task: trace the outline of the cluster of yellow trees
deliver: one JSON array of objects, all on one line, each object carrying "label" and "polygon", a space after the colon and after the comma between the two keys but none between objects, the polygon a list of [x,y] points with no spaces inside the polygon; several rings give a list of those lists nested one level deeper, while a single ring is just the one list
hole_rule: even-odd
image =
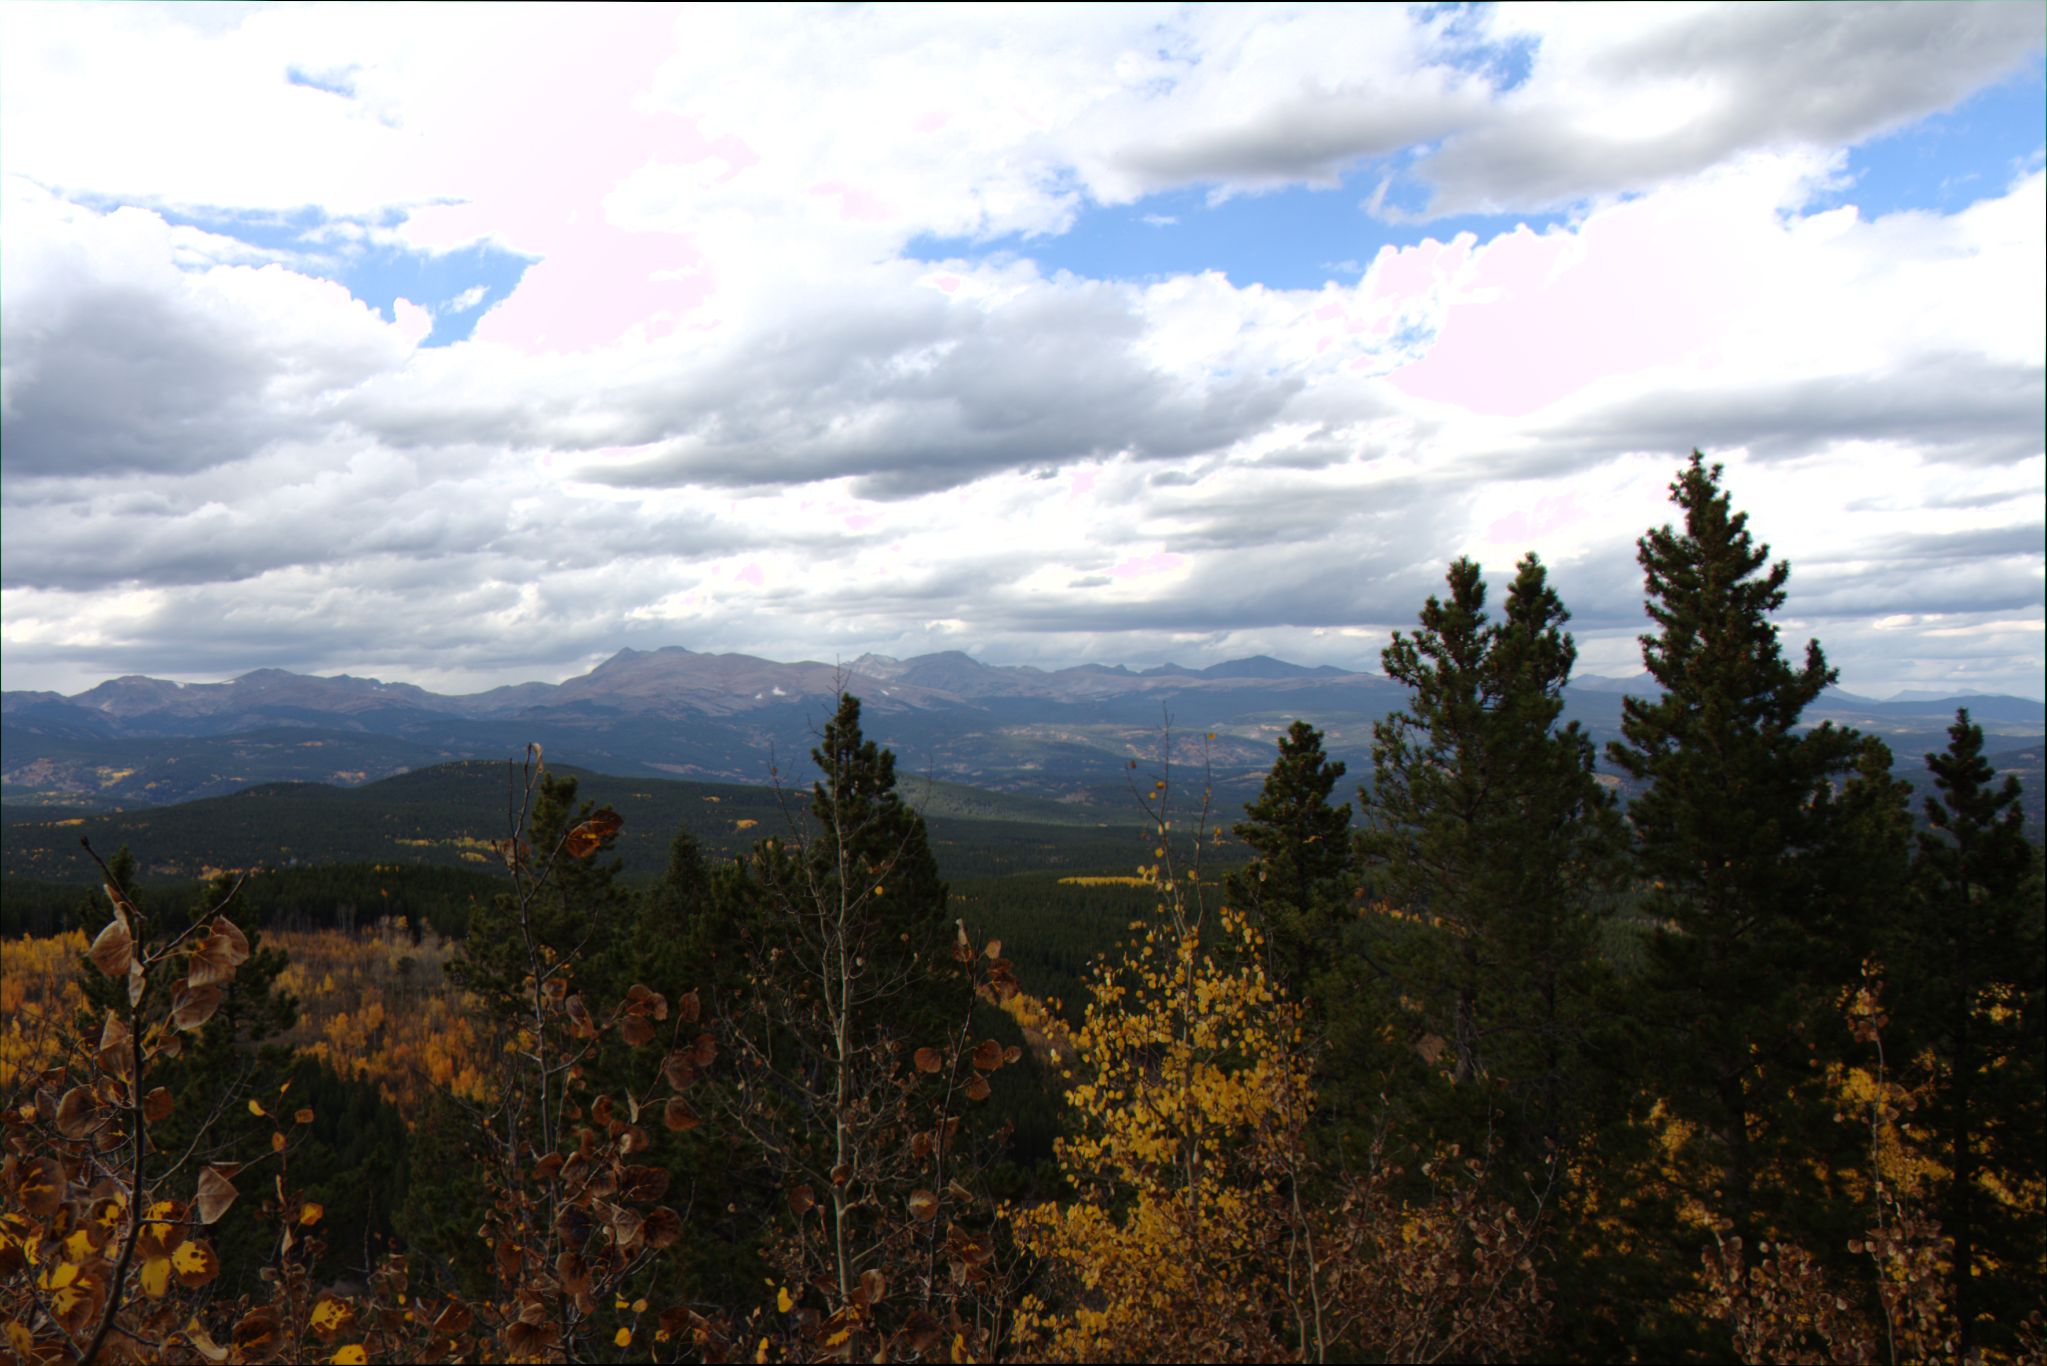
[{"label": "cluster of yellow trees", "polygon": [[436,1088],[468,1101],[482,1100],[490,1084],[491,1063],[474,1019],[445,970],[460,946],[425,928],[416,944],[395,921],[381,920],[364,936],[329,930],[273,930],[264,941],[285,953],[290,961],[276,981],[300,1001],[299,1023],[279,1041],[345,1075],[375,1082],[381,1095],[411,1122]]}]

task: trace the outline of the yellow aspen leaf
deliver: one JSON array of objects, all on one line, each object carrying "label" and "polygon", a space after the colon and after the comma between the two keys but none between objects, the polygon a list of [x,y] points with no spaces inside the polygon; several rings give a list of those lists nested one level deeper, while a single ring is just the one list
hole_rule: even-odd
[{"label": "yellow aspen leaf", "polygon": [[358,1344],[350,1344],[337,1350],[328,1360],[336,1366],[366,1366],[369,1359],[365,1346]]},{"label": "yellow aspen leaf", "polygon": [[198,1288],[213,1281],[220,1274],[218,1259],[209,1245],[201,1241],[186,1240],[171,1251],[170,1262],[181,1283],[188,1288]]},{"label": "yellow aspen leaf", "polygon": [[257,1117],[266,1117],[267,1113],[260,1101],[252,1098],[247,1103],[248,1110],[251,1115]]},{"label": "yellow aspen leaf", "polygon": [[139,1276],[139,1281],[144,1294],[150,1298],[161,1298],[168,1289],[171,1272],[171,1263],[169,1257],[158,1257],[145,1260]]},{"label": "yellow aspen leaf", "polygon": [[323,1338],[330,1339],[351,1323],[355,1317],[353,1309],[346,1302],[331,1296],[323,1296],[312,1308],[308,1321],[310,1327]]},{"label": "yellow aspen leaf", "polygon": [[790,1312],[794,1306],[794,1302],[787,1287],[781,1287],[778,1291],[776,1300],[778,1311],[784,1313]]},{"label": "yellow aspen leaf", "polygon": [[624,1348],[630,1344],[632,1337],[632,1331],[626,1327],[620,1327],[615,1334],[613,1339],[615,1347]]},{"label": "yellow aspen leaf", "polygon": [[636,1314],[642,1314],[646,1312],[648,1308],[648,1301],[643,1298],[634,1300],[631,1306],[632,1312]]},{"label": "yellow aspen leaf", "polygon": [[309,1226],[317,1224],[324,1214],[324,1206],[317,1202],[307,1201],[302,1206],[299,1218],[300,1224]]}]

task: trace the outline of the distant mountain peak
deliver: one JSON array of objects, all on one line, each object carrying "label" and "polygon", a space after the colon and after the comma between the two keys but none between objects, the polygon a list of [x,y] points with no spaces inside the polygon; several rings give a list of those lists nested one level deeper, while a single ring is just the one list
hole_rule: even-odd
[{"label": "distant mountain peak", "polygon": [[1260,654],[1210,666],[1199,671],[1199,676],[1215,679],[1249,679],[1274,680],[1324,676],[1341,676],[1345,671],[1326,665],[1311,667],[1283,661],[1268,655]]}]

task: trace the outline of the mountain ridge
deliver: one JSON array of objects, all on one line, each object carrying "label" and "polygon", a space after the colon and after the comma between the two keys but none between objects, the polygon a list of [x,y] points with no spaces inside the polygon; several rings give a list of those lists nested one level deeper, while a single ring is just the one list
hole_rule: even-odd
[{"label": "mountain ridge", "polygon": [[[866,734],[897,752],[900,770],[1000,791],[1082,802],[1122,799],[1132,763],[1155,763],[1170,728],[1173,765],[1200,769],[1221,796],[1253,791],[1272,763],[1275,740],[1296,717],[1323,729],[1326,749],[1358,778],[1369,772],[1373,725],[1406,704],[1407,690],[1382,675],[1255,655],[1198,669],[1171,663],[1139,669],[1093,662],[1057,668],[988,664],[959,649],[900,659],[867,653],[849,662],[777,661],[735,652],[698,652],[679,646],[618,650],[586,672],[558,683],[534,681],[455,695],[348,674],[318,676],[265,667],[217,683],[180,683],[133,673],[66,696],[45,690],[0,693],[0,798],[13,802],[158,805],[284,779],[350,785],[461,758],[513,758],[535,740],[553,757],[611,773],[759,783],[801,766],[840,688],[861,697]],[[2029,743],[2047,732],[2047,708],[2030,699],[1977,695],[1925,700],[1878,700],[1830,689],[1806,718],[1854,726],[1885,738],[1902,758],[1942,747],[1956,706],[1965,706],[1999,745]],[[1602,742],[1616,735],[1626,695],[1654,695],[1653,679],[1582,676],[1565,691],[1565,714]]]}]

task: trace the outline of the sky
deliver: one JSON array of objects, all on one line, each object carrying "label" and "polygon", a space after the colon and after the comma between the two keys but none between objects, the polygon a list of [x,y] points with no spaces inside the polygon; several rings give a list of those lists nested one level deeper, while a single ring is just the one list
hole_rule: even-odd
[{"label": "sky", "polygon": [[1792,579],[1778,623],[1794,658],[1817,636],[1847,689],[2042,692],[2047,312],[2047,6],[2032,3],[1512,6],[309,6],[7,3],[0,11],[0,664],[5,688],[74,691],[123,673],[211,682],[263,667],[372,676],[452,692],[579,674],[625,646],[832,660],[962,649],[991,664],[1206,664],[1257,653],[1368,670],[1462,554],[1502,593],[1519,557],[1539,553],[1572,615],[1582,673],[1634,675],[1645,628],[1636,538],[1673,518],[1667,486],[1699,447]]}]

